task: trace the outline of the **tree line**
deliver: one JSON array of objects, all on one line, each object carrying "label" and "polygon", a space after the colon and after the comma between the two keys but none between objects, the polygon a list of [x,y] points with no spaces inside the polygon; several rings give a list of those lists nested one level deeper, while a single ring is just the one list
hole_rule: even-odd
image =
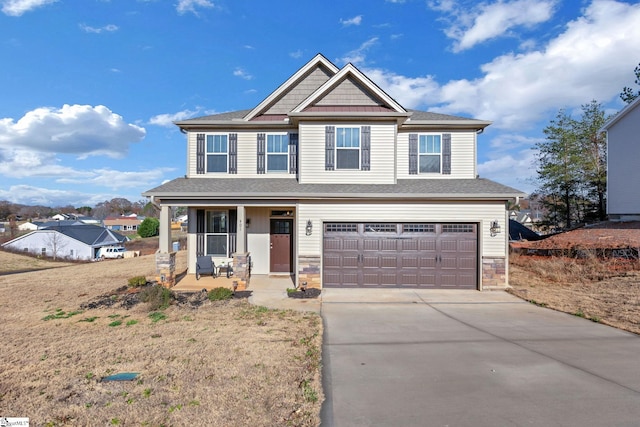
[{"label": "tree line", "polygon": [[49,218],[57,214],[70,214],[88,216],[101,220],[107,217],[134,214],[141,216],[159,218],[159,210],[151,203],[145,199],[133,202],[123,198],[115,198],[110,200],[98,203],[94,207],[86,206],[75,207],[71,205],[52,207],[37,205],[32,206],[14,203],[4,200],[0,200],[0,221],[7,221],[19,219],[24,220],[32,220]]},{"label": "tree line", "polygon": [[[544,130],[545,139],[534,146],[537,150],[536,167],[538,188],[532,198],[537,200],[542,206],[545,213],[542,225],[552,229],[569,229],[579,224],[606,220],[607,146],[606,136],[600,130],[608,119],[600,102],[594,100],[581,106],[581,114],[577,119],[564,109],[560,110]],[[640,91],[625,86],[620,94],[620,98],[626,103],[630,103],[640,96]],[[634,83],[640,86],[640,63],[634,70],[636,78]]]}]

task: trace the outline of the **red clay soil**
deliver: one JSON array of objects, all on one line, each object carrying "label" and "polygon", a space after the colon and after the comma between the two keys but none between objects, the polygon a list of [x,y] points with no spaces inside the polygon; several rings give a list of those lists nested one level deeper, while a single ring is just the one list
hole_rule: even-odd
[{"label": "red clay soil", "polygon": [[558,234],[552,236],[539,241],[531,241],[515,242],[511,243],[511,247],[515,249],[605,249],[632,248],[640,248],[640,221],[631,221],[629,222],[604,222],[579,228]]}]

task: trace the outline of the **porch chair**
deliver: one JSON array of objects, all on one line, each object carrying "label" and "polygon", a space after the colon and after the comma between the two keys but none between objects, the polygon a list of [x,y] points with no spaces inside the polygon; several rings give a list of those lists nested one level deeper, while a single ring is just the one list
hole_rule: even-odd
[{"label": "porch chair", "polygon": [[206,274],[211,274],[214,279],[216,276],[216,268],[210,256],[198,256],[196,264],[196,280],[200,279],[201,275]]}]

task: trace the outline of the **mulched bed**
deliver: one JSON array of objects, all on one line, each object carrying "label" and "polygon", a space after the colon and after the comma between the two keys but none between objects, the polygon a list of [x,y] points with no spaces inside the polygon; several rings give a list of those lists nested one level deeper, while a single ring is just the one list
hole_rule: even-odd
[{"label": "mulched bed", "polygon": [[290,298],[317,298],[321,293],[321,289],[311,288],[310,289],[302,290],[288,291],[287,293]]},{"label": "mulched bed", "polygon": [[[122,286],[106,294],[99,296],[88,302],[81,304],[80,308],[84,310],[104,308],[119,308],[130,309],[143,302],[139,299],[139,293],[146,288],[153,286],[160,286],[153,282],[149,282],[146,286],[136,287]],[[188,308],[197,308],[209,301],[208,293],[204,288],[203,290],[194,292],[171,292],[172,296],[171,305]],[[252,293],[252,291],[236,291],[233,295],[234,299],[248,298]]]}]

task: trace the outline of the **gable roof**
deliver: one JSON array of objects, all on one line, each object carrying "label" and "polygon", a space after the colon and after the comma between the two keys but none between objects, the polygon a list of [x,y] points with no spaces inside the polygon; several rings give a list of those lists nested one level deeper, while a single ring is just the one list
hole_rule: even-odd
[{"label": "gable roof", "polygon": [[610,119],[601,127],[600,131],[607,131],[619,121],[623,118],[640,104],[640,95],[634,101],[628,104],[624,107],[614,116]]},{"label": "gable roof", "polygon": [[[299,88],[302,81],[308,80],[308,78],[315,70],[325,71],[330,76],[338,72],[338,68],[321,54],[317,54],[314,58],[302,67],[245,116],[244,119],[248,121],[253,119],[262,114],[279,99],[286,95],[291,93],[294,89]],[[303,100],[317,87],[312,87],[305,90],[301,89],[306,96],[300,96]]]},{"label": "gable roof", "polygon": [[97,247],[122,243],[128,240],[128,238],[105,228],[93,225],[88,225],[71,225],[51,226],[44,229],[36,230],[5,243],[1,246],[9,245],[19,240],[26,238],[35,234],[41,234],[53,231],[64,235],[69,238],[73,239],[90,246]]},{"label": "gable roof", "polygon": [[[326,82],[295,108],[290,113],[303,113],[313,106],[346,81],[363,86],[361,89],[365,95],[370,95],[373,100],[378,101],[379,105],[385,107],[390,111],[380,111],[386,113],[393,112],[406,114],[407,112],[403,107],[381,89],[351,63],[348,63],[336,74]],[[348,105],[361,106],[357,102],[354,104],[348,101]]]},{"label": "gable roof", "polygon": [[426,128],[445,125],[450,128],[460,128],[482,130],[492,122],[436,113],[406,109],[371,80],[350,62],[340,69],[319,53],[290,77],[258,105],[252,109],[228,112],[173,122],[184,130],[235,128],[241,127],[245,129],[258,128],[266,129],[270,128],[287,129],[294,128],[299,119],[316,120],[339,118],[357,118],[395,120],[408,128]]}]

